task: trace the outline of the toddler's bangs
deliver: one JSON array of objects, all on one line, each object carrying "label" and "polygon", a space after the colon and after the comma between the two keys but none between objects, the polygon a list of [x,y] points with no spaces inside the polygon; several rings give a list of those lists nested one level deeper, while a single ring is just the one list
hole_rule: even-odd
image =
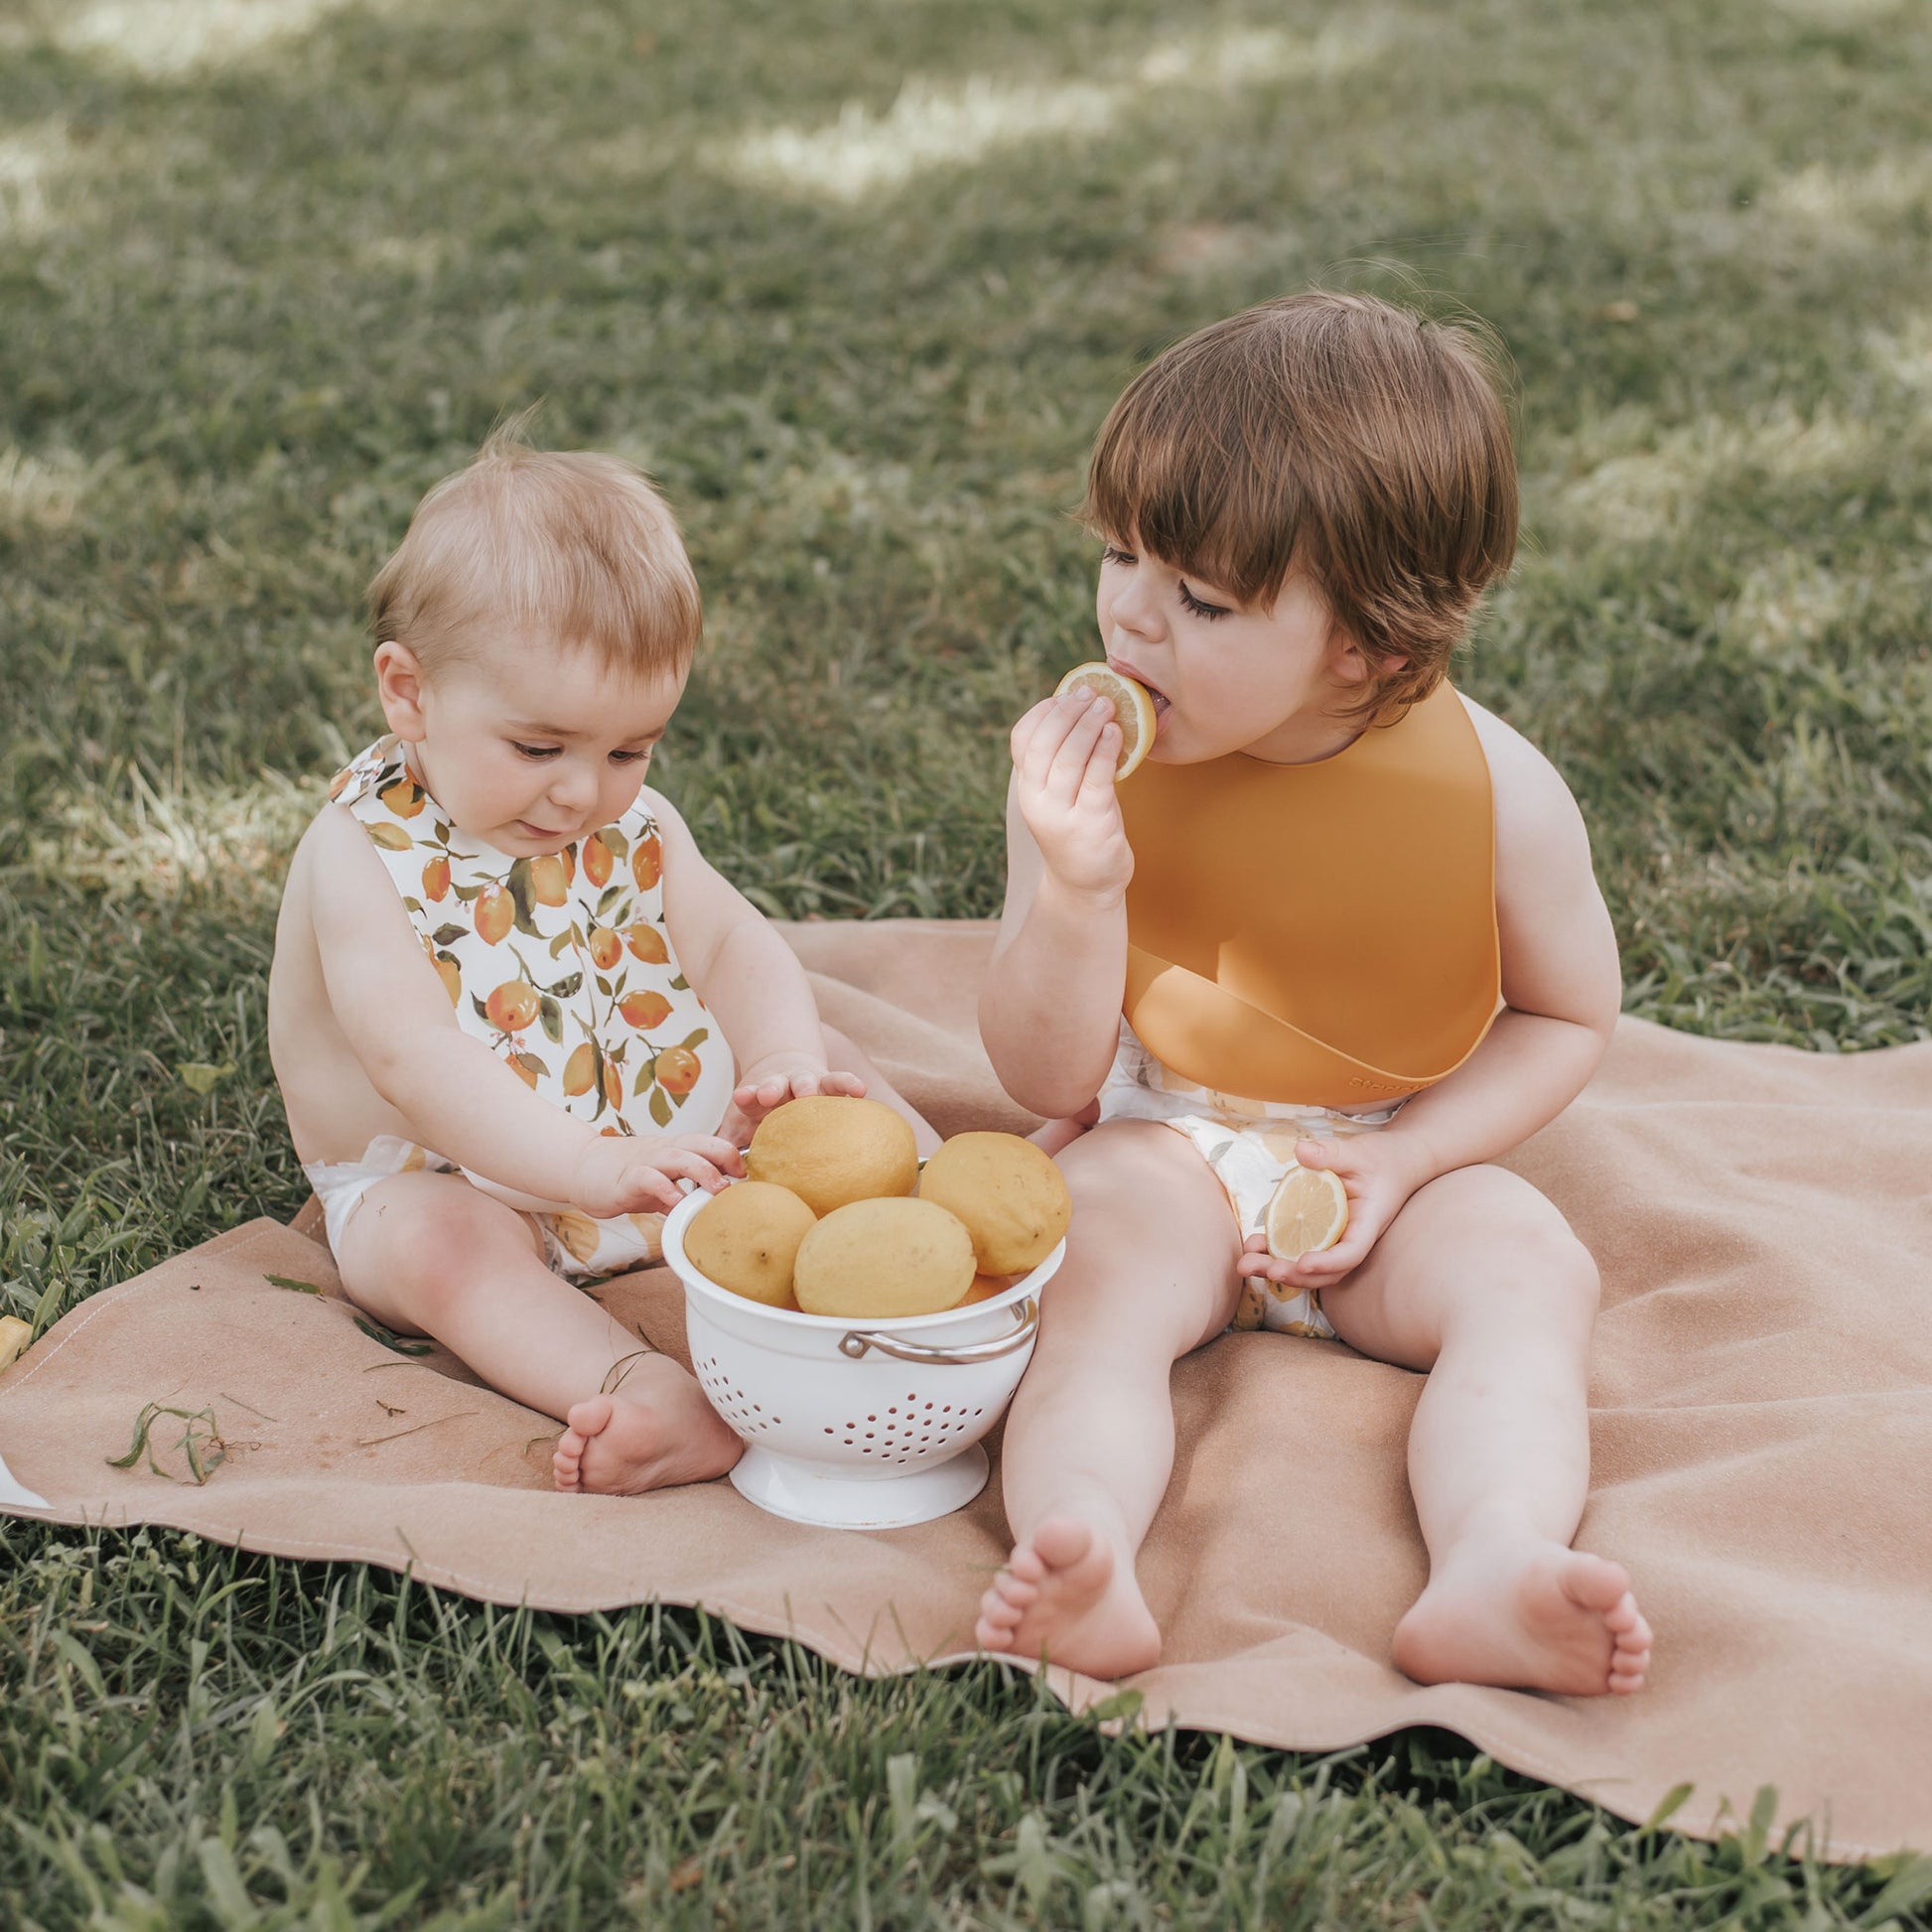
[{"label": "toddler's bangs", "polygon": [[1267,450],[1257,449],[1256,413],[1169,378],[1158,363],[1130,385],[1106,420],[1095,447],[1079,519],[1097,536],[1144,552],[1253,607],[1268,607],[1279,595],[1295,565],[1308,505],[1277,436]]}]

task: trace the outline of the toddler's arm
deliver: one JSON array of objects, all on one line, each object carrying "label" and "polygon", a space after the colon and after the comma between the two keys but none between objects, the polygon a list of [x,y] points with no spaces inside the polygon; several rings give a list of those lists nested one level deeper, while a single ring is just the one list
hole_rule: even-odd
[{"label": "toddler's arm", "polygon": [[703,857],[680,814],[659,798],[652,802],[664,848],[664,910],[671,941],[686,977],[715,1015],[736,1058],[739,1084],[733,1100],[748,1126],[787,1099],[821,1093],[863,1095],[865,1084],[852,1074],[828,1072],[823,1027],[804,971],[795,954],[761,913]]},{"label": "toddler's arm", "polygon": [[737,1150],[715,1136],[606,1138],[529,1089],[483,1041],[460,1030],[447,995],[360,825],[341,807],[330,806],[311,830],[310,905],[316,945],[332,1011],[373,1087],[406,1119],[418,1140],[480,1175],[530,1195],[571,1203],[597,1217],[675,1205],[679,1177],[719,1186],[722,1173],[743,1172]]},{"label": "toddler's arm", "polygon": [[1455,1072],[1407,1101],[1393,1123],[1377,1133],[1298,1145],[1300,1164],[1336,1173],[1349,1196],[1348,1226],[1335,1246],[1289,1263],[1268,1259],[1261,1235],[1252,1238],[1239,1268],[1300,1289],[1329,1290],[1361,1262],[1413,1192],[1443,1173],[1496,1159],[1550,1122],[1583,1090],[1605,1051],[1621,1006],[1621,979],[1613,930],[1594,877],[1583,817],[1565,782],[1546,759],[1508,727],[1470,705],[1490,762],[1495,805],[1496,900],[1504,1007],[1479,1046]]},{"label": "toddler's arm", "polygon": [[1110,701],[1082,692],[1039,703],[1019,722],[1011,738],[1015,768],[1008,806],[1009,877],[1004,915],[978,1008],[982,1039],[1005,1090],[1021,1105],[1046,1117],[1077,1115],[1093,1099],[1105,1078],[1117,1045],[1127,960],[1125,894],[1134,867],[1112,777],[1122,742]]},{"label": "toddler's arm", "polygon": [[1561,1113],[1587,1084],[1607,1048],[1621,1006],[1621,977],[1614,931],[1593,872],[1587,827],[1566,782],[1545,758],[1509,727],[1471,705],[1491,769],[1495,805],[1496,900],[1503,1009],[1477,1050],[1452,1074],[1410,1100],[1382,1138],[1418,1150],[1429,1175],[1493,1159],[1519,1145]]}]

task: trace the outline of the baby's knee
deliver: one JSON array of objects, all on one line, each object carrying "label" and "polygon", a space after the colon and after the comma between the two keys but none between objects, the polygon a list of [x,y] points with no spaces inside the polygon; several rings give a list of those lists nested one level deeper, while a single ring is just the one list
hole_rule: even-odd
[{"label": "baby's knee", "polygon": [[382,1188],[374,1189],[357,1212],[362,1222],[358,1273],[378,1275],[387,1299],[400,1300],[423,1325],[432,1325],[440,1311],[484,1269],[501,1261],[522,1229],[512,1211],[456,1179],[417,1185],[385,1201]]}]

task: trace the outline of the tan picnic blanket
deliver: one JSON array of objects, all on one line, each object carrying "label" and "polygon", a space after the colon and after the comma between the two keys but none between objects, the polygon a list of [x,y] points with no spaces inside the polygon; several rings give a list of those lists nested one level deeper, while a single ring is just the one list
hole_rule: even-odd
[{"label": "tan picnic blanket", "polygon": [[[1709,1834],[1775,1785],[1781,1821],[1811,1816],[1841,1859],[1932,1845],[1932,1042],[1854,1056],[1719,1043],[1627,1020],[1588,1093],[1510,1162],[1562,1206],[1601,1264],[1606,1290],[1593,1388],[1594,1482],[1581,1540],[1627,1563],[1658,1635],[1651,1688],[1631,1702],[1411,1685],[1388,1664],[1390,1633],[1425,1575],[1404,1475],[1404,1437],[1419,1379],[1329,1345],[1265,1334],[1223,1338],[1181,1364],[1174,1377],[1180,1444],[1173,1483],[1144,1554],[1142,1576],[1169,1644],[1163,1664],[1137,1679],[1146,1717],[1286,1746],[1328,1749],[1417,1724],[1448,1727],[1515,1767],[1641,1820],[1681,1781],[1696,1788],[1673,1822]],[[0,1380],[0,1457],[67,1522],[173,1524],[257,1551],[384,1564],[478,1597],[571,1611],[659,1599],[702,1604],[752,1630],[788,1633],[849,1669],[882,1673],[966,1651],[975,1601],[1005,1550],[997,1482],[966,1512],[916,1529],[876,1535],[806,1529],[762,1515],[722,1481],[638,1499],[561,1497],[546,1486],[551,1422],[466,1381],[447,1358],[406,1359],[359,1329],[320,1245],[260,1219],[84,1303]],[[981,1057],[972,1015],[987,926],[901,922],[792,928],[829,1018],[866,1045],[944,1130],[1015,1119]],[[212,1413],[228,1452],[203,1487],[107,1466],[149,1400]],[[660,1270],[619,1283],[611,1304],[668,1349],[681,1347],[681,1300]],[[1083,1706],[1112,1689],[1060,1676],[1061,1693]],[[271,1285],[269,1275],[320,1285],[321,1297]]]}]

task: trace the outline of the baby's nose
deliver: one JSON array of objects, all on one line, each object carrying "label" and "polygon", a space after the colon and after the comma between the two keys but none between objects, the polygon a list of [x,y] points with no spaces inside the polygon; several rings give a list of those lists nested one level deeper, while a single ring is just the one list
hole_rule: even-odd
[{"label": "baby's nose", "polygon": [[595,774],[574,764],[565,765],[555,772],[548,794],[552,804],[574,812],[586,811],[597,796],[597,780]]}]

